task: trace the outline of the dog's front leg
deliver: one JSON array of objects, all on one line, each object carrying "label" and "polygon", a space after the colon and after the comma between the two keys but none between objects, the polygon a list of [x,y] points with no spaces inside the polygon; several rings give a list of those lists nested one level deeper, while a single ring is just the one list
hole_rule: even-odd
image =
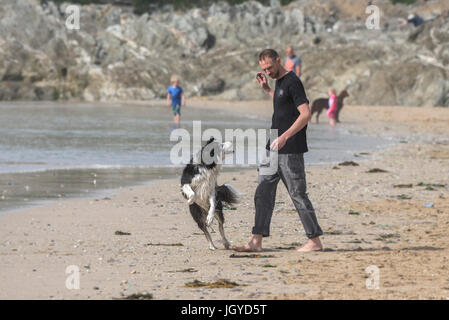
[{"label": "dog's front leg", "polygon": [[193,204],[195,199],[195,194],[193,190],[192,189],[189,184],[184,184],[182,187],[182,191],[186,196],[188,200],[189,201],[187,201],[189,205]]},{"label": "dog's front leg", "polygon": [[209,201],[210,207],[208,213],[207,219],[206,221],[208,226],[210,226],[212,224],[215,214],[215,205],[216,201],[215,196],[215,190],[210,194]]}]

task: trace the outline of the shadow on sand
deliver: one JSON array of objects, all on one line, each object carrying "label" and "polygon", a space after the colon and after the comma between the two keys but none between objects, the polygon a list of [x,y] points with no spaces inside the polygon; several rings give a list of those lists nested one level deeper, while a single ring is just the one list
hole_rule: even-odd
[{"label": "shadow on sand", "polygon": [[[393,249],[387,246],[378,248],[364,248],[360,247],[347,249],[345,248],[339,248],[335,249],[331,248],[325,248],[322,252],[369,252],[390,251],[440,251],[446,248],[433,247],[429,246],[407,247],[405,248]],[[271,252],[292,251],[298,247],[296,246],[284,246],[286,247],[264,248],[261,254],[260,252],[258,255]]]},{"label": "shadow on sand", "polygon": [[361,248],[361,247],[350,249],[343,249],[345,248],[339,249],[326,248],[322,251],[324,252],[367,252],[388,251],[438,251],[443,250],[446,248],[442,248],[427,246],[421,246],[419,247],[414,247],[395,249],[391,249],[390,247],[372,248]]}]

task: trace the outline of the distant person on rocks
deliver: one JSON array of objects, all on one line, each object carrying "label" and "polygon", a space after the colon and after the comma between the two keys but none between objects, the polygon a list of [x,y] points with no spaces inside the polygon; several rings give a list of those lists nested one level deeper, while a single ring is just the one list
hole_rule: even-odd
[{"label": "distant person on rocks", "polygon": [[401,28],[405,26],[409,23],[413,24],[416,28],[417,27],[425,23],[426,22],[423,18],[416,14],[410,14],[407,19],[408,20],[401,19],[404,20],[401,24],[398,25],[399,28]]},{"label": "distant person on rocks", "polygon": [[335,89],[333,88],[329,88],[328,92],[329,96],[329,107],[327,113],[327,115],[330,120],[330,124],[333,128],[336,124],[336,118],[338,107],[338,100]]},{"label": "distant person on rocks", "polygon": [[293,71],[299,78],[301,75],[302,67],[302,63],[301,58],[295,55],[294,52],[293,48],[291,45],[287,45],[285,50],[286,56],[285,60],[284,61],[284,66],[287,71]]},{"label": "distant person on rocks", "polygon": [[174,122],[177,126],[180,123],[181,107],[185,107],[186,101],[183,91],[183,90],[179,85],[179,78],[176,76],[172,76],[170,81],[172,85],[168,88],[167,95],[167,106],[171,106],[174,117]]}]

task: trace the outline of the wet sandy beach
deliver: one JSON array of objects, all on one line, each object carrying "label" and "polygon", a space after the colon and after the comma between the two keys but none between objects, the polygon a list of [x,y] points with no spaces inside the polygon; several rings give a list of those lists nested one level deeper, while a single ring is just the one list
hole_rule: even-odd
[{"label": "wet sandy beach", "polygon": [[[403,143],[374,152],[370,151],[354,154],[349,160],[359,165],[347,166],[337,164],[307,167],[308,194],[315,207],[320,224],[325,234],[322,239],[326,251],[314,253],[298,253],[293,249],[306,241],[302,225],[283,185],[279,184],[277,200],[269,238],[264,241],[265,251],[259,255],[236,253],[223,249],[218,232],[212,234],[219,251],[209,251],[204,236],[189,216],[187,204],[179,193],[179,180],[164,180],[148,186],[123,189],[106,198],[62,200],[46,206],[0,215],[0,299],[104,299],[121,298],[138,293],[148,293],[157,299],[449,299],[449,277],[447,268],[449,255],[447,231],[449,223],[449,110],[442,108],[373,107],[347,106],[341,113],[342,124],[354,132],[394,137]],[[234,171],[220,174],[219,183],[230,182],[244,195],[236,210],[225,210],[227,238],[234,244],[242,244],[249,239],[254,216],[253,196],[257,183],[257,170]],[[227,110],[271,117],[270,102],[263,102],[223,103]],[[192,281],[213,282],[224,278],[239,285],[226,288],[190,287],[185,285]],[[66,286],[67,266],[76,266],[80,271],[80,289],[68,290]],[[210,109],[216,108],[216,102],[196,101],[195,105]],[[378,271],[378,286],[374,286],[368,267]],[[117,235],[116,230],[129,234]],[[326,122],[324,114],[320,121]]]}]

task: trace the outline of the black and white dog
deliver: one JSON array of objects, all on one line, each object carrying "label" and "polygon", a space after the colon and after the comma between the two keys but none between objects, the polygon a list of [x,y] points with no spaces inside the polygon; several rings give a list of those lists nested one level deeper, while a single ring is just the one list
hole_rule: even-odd
[{"label": "black and white dog", "polygon": [[238,202],[239,195],[238,191],[229,184],[217,186],[217,178],[222,165],[222,161],[226,155],[233,153],[233,146],[231,142],[220,143],[211,138],[196,155],[194,155],[183,171],[181,179],[181,191],[183,195],[187,200],[191,214],[198,226],[204,233],[209,243],[209,247],[212,251],[216,249],[207,228],[213,221],[214,217],[218,219],[219,229],[225,248],[228,249],[230,245],[225,236],[223,224],[224,226],[223,204],[232,205]]}]

